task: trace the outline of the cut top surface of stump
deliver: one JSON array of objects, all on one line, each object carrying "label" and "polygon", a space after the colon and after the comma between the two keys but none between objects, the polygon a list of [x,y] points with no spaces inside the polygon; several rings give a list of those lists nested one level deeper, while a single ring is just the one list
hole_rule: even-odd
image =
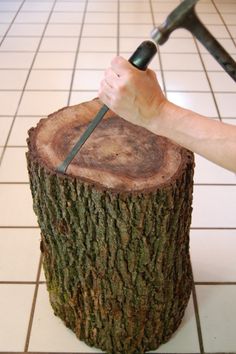
[{"label": "cut top surface of stump", "polygon": [[[125,191],[137,191],[155,189],[178,177],[191,154],[186,150],[174,144],[167,139],[156,135],[141,127],[132,124],[119,117],[113,111],[109,111],[80,150],[67,169],[66,175],[90,182],[104,188]],[[54,173],[61,174],[55,170],[64,160],[102,105],[100,100],[96,99],[74,106],[66,107],[44,119],[40,121],[36,128],[32,128],[29,133],[29,152],[40,164]]]}]

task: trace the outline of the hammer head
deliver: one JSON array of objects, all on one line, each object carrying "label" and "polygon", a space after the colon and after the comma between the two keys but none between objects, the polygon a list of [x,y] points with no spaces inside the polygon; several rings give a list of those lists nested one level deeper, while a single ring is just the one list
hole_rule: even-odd
[{"label": "hammer head", "polygon": [[166,19],[164,23],[157,27],[155,27],[151,33],[151,37],[157,44],[161,45],[165,43],[168,39],[170,35],[175,29],[179,28],[184,27],[184,23],[186,19],[194,10],[195,6],[198,1],[199,0],[185,0],[171,12]]}]

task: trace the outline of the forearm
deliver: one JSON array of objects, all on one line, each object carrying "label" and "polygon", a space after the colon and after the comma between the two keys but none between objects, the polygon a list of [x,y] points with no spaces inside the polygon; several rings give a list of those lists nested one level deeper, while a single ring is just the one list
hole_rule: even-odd
[{"label": "forearm", "polygon": [[148,129],[155,133],[166,137],[172,140],[178,144],[202,156],[223,167],[236,172],[236,126],[225,124],[200,115],[189,110],[177,106],[167,101],[166,101],[161,109],[158,113],[158,117],[151,120],[147,128]]}]

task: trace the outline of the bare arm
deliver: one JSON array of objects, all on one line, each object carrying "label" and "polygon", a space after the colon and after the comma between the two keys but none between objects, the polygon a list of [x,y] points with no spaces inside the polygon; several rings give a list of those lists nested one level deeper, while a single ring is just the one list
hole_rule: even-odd
[{"label": "bare arm", "polygon": [[178,106],[168,101],[164,96],[157,81],[155,73],[149,69],[145,72],[140,71],[134,67],[124,59],[120,57],[116,57],[111,63],[111,67],[106,72],[99,91],[99,96],[104,103],[123,118],[135,124],[142,126],[156,134],[164,136],[172,140],[182,146],[196,153],[229,170],[236,172],[236,126],[223,123],[213,120]]}]

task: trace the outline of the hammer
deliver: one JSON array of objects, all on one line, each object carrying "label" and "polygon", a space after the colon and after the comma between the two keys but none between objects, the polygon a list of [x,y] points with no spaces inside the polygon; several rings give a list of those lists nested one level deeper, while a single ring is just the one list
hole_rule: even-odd
[{"label": "hammer", "polygon": [[155,43],[161,45],[165,43],[168,39],[171,33],[175,30],[179,28],[184,28],[190,31],[205,47],[210,53],[218,62],[229,75],[236,81],[236,64],[233,59],[207,29],[200,20],[197,15],[195,11],[195,6],[198,0],[184,0],[180,5],[169,14],[164,23],[157,27],[151,32],[151,36]]},{"label": "hammer", "polygon": [[[167,41],[170,35],[175,29],[182,28],[188,29],[206,48],[215,58],[229,75],[236,81],[236,64],[232,57],[230,56],[220,44],[211,34],[200,21],[195,12],[195,6],[198,0],[185,0],[170,13],[165,22],[158,27],[154,28],[151,34],[152,41],[148,40],[141,43],[141,44],[132,55],[129,59],[129,61],[132,65],[141,70],[145,70],[157,51],[157,44],[162,45]],[[61,173],[65,173],[69,165],[96,127],[101,121],[104,116],[109,109],[105,104],[102,107],[93,119],[89,124],[86,129],[65,159],[57,168],[57,171]]]}]

